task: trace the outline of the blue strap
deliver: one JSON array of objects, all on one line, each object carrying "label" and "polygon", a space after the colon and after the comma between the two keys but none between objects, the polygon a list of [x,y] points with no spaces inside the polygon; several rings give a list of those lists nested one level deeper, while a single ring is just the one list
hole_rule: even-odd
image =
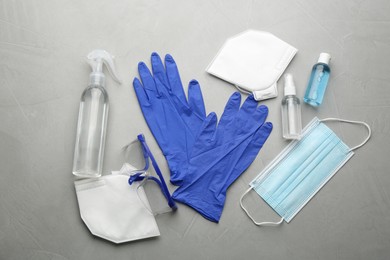
[{"label": "blue strap", "polygon": [[[165,181],[160,169],[154,157],[146,143],[146,142],[145,138],[143,134],[139,134],[137,137],[140,142],[141,143],[146,165],[144,169],[146,171],[149,167],[149,158],[151,159],[153,168],[154,168],[159,178],[159,179],[150,175],[148,178],[156,182],[160,187],[162,191],[168,202],[169,207],[173,209],[171,210],[176,210],[177,206],[175,202],[172,198]],[[142,172],[133,175],[129,178],[128,182],[130,185],[134,182],[143,180],[145,177]]]},{"label": "blue strap", "polygon": [[[141,181],[145,179],[145,176],[141,174],[144,174],[142,173],[138,173],[131,175],[128,181],[129,185],[131,185],[135,182]],[[162,186],[162,185],[161,181],[157,178],[153,176],[148,176],[147,178],[148,180],[152,180],[156,182],[161,188]]]}]

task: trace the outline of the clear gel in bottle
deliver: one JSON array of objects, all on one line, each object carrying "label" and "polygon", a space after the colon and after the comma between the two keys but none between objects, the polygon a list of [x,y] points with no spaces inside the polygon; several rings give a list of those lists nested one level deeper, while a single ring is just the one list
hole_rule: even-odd
[{"label": "clear gel in bottle", "polygon": [[284,98],[282,100],[282,123],[283,137],[286,139],[300,139],[302,129],[301,116],[301,110],[300,101],[296,94],[296,89],[294,84],[292,74],[286,74],[285,77]]},{"label": "clear gel in bottle", "polygon": [[107,93],[105,89],[105,77],[103,73],[103,64],[105,64],[116,82],[120,82],[116,75],[113,63],[113,57],[107,52],[103,50],[93,50],[88,56],[88,61],[92,68],[90,76],[90,82],[88,86],[82,94],[80,104],[78,121],[75,148],[73,166],[73,175],[80,177],[100,177],[102,172],[107,121],[109,105]]},{"label": "clear gel in bottle", "polygon": [[317,63],[313,66],[311,74],[304,98],[304,102],[312,106],[317,107],[322,104],[323,99],[328,82],[330,74],[330,69],[329,64],[331,57],[328,53],[321,53]]}]

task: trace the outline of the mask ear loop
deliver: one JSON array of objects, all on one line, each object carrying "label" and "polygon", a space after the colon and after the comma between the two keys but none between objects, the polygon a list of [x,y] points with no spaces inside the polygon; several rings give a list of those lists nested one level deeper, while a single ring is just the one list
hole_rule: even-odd
[{"label": "mask ear loop", "polygon": [[249,95],[253,93],[249,91],[248,91],[237,85],[233,85],[241,92]]},{"label": "mask ear loop", "polygon": [[285,218],[281,218],[280,221],[276,222],[258,222],[254,220],[254,219],[248,211],[244,206],[242,201],[245,196],[252,190],[252,187],[248,188],[241,197],[240,200],[240,205],[241,207],[247,215],[253,222],[255,225],[260,226],[277,226],[283,223],[284,219]]},{"label": "mask ear loop", "polygon": [[371,136],[372,131],[371,130],[370,126],[366,123],[362,121],[358,121],[348,120],[336,118],[326,118],[319,121],[322,121],[320,122],[335,121],[343,122],[347,123],[356,124],[362,125],[366,127],[368,131],[368,135],[364,141],[360,144],[349,149],[349,152],[353,151],[361,147],[367,143]]}]

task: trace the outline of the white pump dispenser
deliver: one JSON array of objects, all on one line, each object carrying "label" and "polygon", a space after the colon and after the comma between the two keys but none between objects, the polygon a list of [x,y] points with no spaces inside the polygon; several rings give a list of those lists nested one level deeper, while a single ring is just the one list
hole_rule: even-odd
[{"label": "white pump dispenser", "polygon": [[78,122],[73,167],[73,174],[79,177],[101,177],[104,154],[104,150],[107,122],[108,112],[109,106],[107,93],[105,89],[105,76],[103,72],[103,64],[105,65],[115,81],[120,82],[115,71],[113,60],[113,56],[104,50],[95,50],[87,55],[88,62],[91,66],[92,70],[90,74],[90,81],[88,86],[84,91],[81,97]]}]

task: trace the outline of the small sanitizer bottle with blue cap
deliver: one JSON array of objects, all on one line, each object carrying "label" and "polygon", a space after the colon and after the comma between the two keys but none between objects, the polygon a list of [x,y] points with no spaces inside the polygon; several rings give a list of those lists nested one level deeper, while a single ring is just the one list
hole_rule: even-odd
[{"label": "small sanitizer bottle with blue cap", "polygon": [[330,69],[329,64],[331,57],[328,53],[321,53],[317,63],[313,66],[311,74],[304,98],[304,102],[312,106],[317,107],[322,104],[323,99],[328,82],[330,74]]},{"label": "small sanitizer bottle with blue cap", "polygon": [[116,74],[113,62],[113,56],[103,50],[95,50],[88,54],[88,62],[92,68],[90,76],[89,84],[82,94],[79,111],[76,139],[73,166],[73,175],[80,177],[100,177],[102,172],[107,120],[109,106],[107,93],[105,89],[105,76],[103,72],[103,65],[105,65],[115,81],[120,82]]}]

